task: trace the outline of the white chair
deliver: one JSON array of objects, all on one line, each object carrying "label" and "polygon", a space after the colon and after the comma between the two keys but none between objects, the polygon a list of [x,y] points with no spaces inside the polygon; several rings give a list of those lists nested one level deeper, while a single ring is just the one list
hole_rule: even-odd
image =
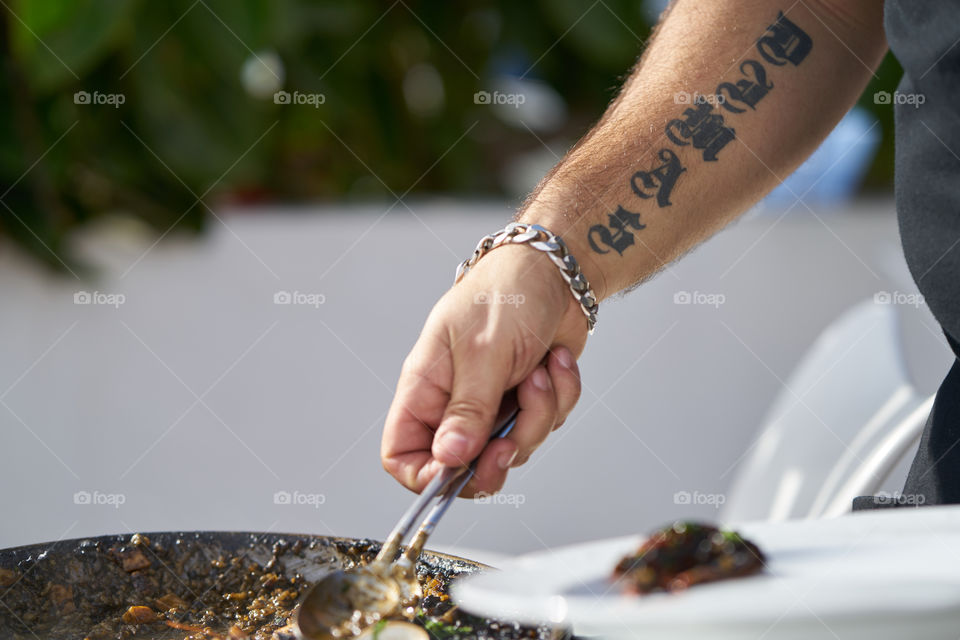
[{"label": "white chair", "polygon": [[[906,473],[906,469],[917,449],[922,432],[934,403],[935,395],[931,395],[920,403],[897,424],[882,437],[878,438],[872,450],[864,457],[862,462],[833,493],[828,504],[820,510],[810,512],[809,517],[836,517],[850,511],[851,503],[855,497],[863,495],[876,495],[882,491],[891,495],[899,491]],[[897,483],[895,486],[884,485],[895,478]],[[822,500],[816,506],[821,508]]]},{"label": "white chair", "polygon": [[849,511],[853,496],[875,493],[886,482],[894,481],[891,475],[915,450],[933,399],[920,397],[910,382],[902,356],[895,307],[870,300],[846,312],[820,335],[786,382],[786,387],[774,402],[758,438],[744,460],[733,483],[723,514],[725,521],[772,520],[833,516]]}]

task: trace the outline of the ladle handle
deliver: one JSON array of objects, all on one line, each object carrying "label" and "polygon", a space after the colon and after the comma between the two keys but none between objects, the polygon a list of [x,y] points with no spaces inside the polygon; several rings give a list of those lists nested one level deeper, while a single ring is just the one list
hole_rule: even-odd
[{"label": "ladle handle", "polygon": [[[475,473],[477,460],[474,460],[468,468],[459,470],[459,474],[453,478],[440,498],[431,510],[406,549],[403,557],[412,564],[416,561],[422,551],[427,539],[432,533],[439,521],[456,498]],[[506,419],[505,423],[492,435],[491,439],[504,437],[511,432],[515,425],[520,408],[516,408]]]},{"label": "ladle handle", "polygon": [[[401,518],[384,543],[375,561],[389,563],[395,559],[403,540],[429,505],[439,494],[444,493],[418,532],[432,522],[425,535],[429,536],[446,510],[475,471],[476,459],[468,468],[444,467],[434,476],[422,492]],[[490,436],[490,440],[507,435],[514,427],[519,410],[515,389],[505,394],[498,412],[497,427]],[[458,484],[459,488],[450,495],[445,489]]]}]

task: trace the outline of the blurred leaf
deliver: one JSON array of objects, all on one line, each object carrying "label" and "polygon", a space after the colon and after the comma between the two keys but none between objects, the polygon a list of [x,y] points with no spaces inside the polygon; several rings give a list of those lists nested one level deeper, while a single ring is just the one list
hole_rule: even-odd
[{"label": "blurred leaf", "polygon": [[13,51],[28,77],[34,90],[41,94],[75,83],[121,41],[137,3],[135,0],[21,0],[10,5],[15,18],[11,19]]},{"label": "blurred leaf", "polygon": [[892,92],[898,85],[903,74],[902,68],[892,53],[888,52],[858,102],[858,106],[869,111],[878,120],[883,136],[883,142],[877,152],[864,180],[863,188],[870,191],[889,190],[893,182],[894,166],[894,108],[888,104],[878,104],[874,99],[875,92],[880,91]]},{"label": "blurred leaf", "polygon": [[[255,197],[289,201],[383,197],[406,192],[503,195],[502,175],[516,155],[542,151],[542,143],[565,147],[580,136],[600,115],[640,52],[650,30],[641,0],[541,0],[533,3],[508,0],[404,0],[127,0],[5,0],[14,13],[0,9],[0,60],[0,191],[17,216],[0,206],[0,230],[41,260],[58,268],[72,231],[111,211],[121,210],[161,229],[201,229],[208,215],[204,204],[223,196],[245,201]],[[569,118],[559,129],[538,138],[499,119],[495,109],[473,103],[476,91],[492,90],[499,75],[524,76],[548,84],[563,98]],[[323,104],[283,104],[247,93],[241,75],[245,62],[268,50],[283,60],[285,92],[324,95]],[[895,88],[901,70],[889,56],[861,104],[879,118],[886,137],[868,178],[869,188],[889,188],[892,175],[892,109],[872,103],[872,93]],[[408,105],[404,87],[411,69],[420,64],[436,71],[444,92],[440,111],[426,114]],[[123,95],[123,105],[74,103],[75,91]]]},{"label": "blurred leaf", "polygon": [[557,33],[558,43],[575,51],[578,56],[595,64],[608,68],[620,69],[624,59],[635,58],[641,50],[642,40],[647,35],[644,30],[645,22],[640,16],[639,2],[617,2],[610,0],[604,2],[588,3],[581,0],[548,0],[541,3],[544,16]]}]

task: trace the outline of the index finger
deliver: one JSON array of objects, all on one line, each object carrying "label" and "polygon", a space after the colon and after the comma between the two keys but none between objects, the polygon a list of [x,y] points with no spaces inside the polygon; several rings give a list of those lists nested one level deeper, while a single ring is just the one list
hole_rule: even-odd
[{"label": "index finger", "polygon": [[386,419],[381,442],[381,459],[385,470],[411,491],[420,492],[440,466],[436,464],[431,465],[432,458],[431,449],[435,431],[441,420],[450,395],[441,387],[433,377],[425,375],[438,365],[435,359],[425,372],[423,363],[431,359],[419,350],[419,345],[414,347],[401,372],[394,397]]}]

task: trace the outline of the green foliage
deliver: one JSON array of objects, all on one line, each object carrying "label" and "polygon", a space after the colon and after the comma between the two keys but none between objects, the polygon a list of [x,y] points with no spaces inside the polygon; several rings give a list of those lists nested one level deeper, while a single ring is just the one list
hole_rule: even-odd
[{"label": "green foliage", "polygon": [[[224,201],[343,199],[396,196],[407,191],[503,195],[500,174],[517,151],[539,149],[539,139],[498,119],[491,108],[473,103],[476,91],[493,89],[493,77],[506,72],[546,82],[567,101],[566,125],[541,138],[568,144],[599,116],[641,51],[651,29],[641,3],[634,0],[445,1],[311,0],[7,0],[0,19],[0,231],[55,267],[68,261],[69,233],[99,216],[118,211],[143,219],[161,231],[202,229],[209,204]],[[270,95],[253,95],[242,82],[241,69],[273,51],[282,60],[285,91],[324,95],[321,106],[276,104]],[[443,102],[436,111],[412,109],[403,88],[411,68],[432,68],[442,81]],[[75,92],[122,97],[122,104],[77,104]],[[871,174],[874,185],[889,181],[889,168],[880,166]],[[885,66],[884,86],[892,88],[891,73]],[[888,113],[865,101],[885,119]]]},{"label": "green foliage", "polygon": [[899,83],[903,71],[893,54],[888,52],[857,105],[870,112],[877,121],[882,132],[882,143],[864,180],[863,189],[873,191],[888,191],[892,188],[894,164],[894,111],[889,104],[877,104],[873,95],[879,91],[893,92]]}]

